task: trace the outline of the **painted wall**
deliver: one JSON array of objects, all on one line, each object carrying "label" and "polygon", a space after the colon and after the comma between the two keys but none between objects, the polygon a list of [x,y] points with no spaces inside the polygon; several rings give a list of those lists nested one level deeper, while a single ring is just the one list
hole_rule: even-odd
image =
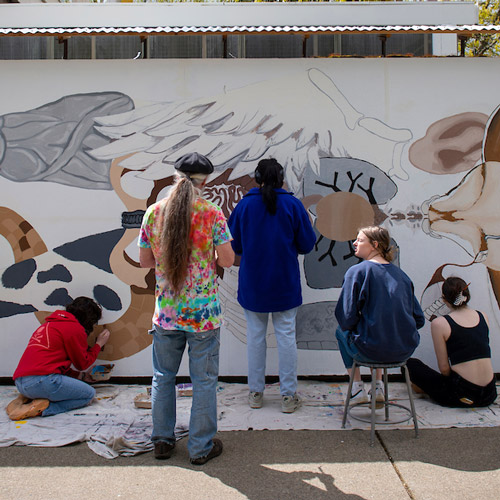
[{"label": "painted wall", "polygon": [[[443,312],[438,282],[454,273],[471,282],[472,305],[486,312],[489,318],[495,372],[500,370],[500,209],[495,192],[500,185],[500,100],[495,91],[500,81],[500,61],[493,59],[452,59],[240,60],[28,61],[3,62],[0,86],[0,376],[11,376],[32,332],[46,315],[80,294],[94,297],[104,308],[103,322],[110,328],[113,337],[100,357],[115,362],[115,375],[151,375],[150,328],[153,305],[152,274],[138,267],[137,234],[144,208],[166,193],[173,174],[172,163],[183,153],[195,150],[210,156],[216,168],[205,195],[229,212],[253,184],[253,171],[260,158],[275,156],[286,168],[286,182],[308,209],[318,235],[316,250],[301,260],[304,304],[298,313],[299,374],[341,374],[345,372],[336,346],[334,308],[346,268],[357,263],[351,243],[360,224],[377,223],[387,226],[399,250],[398,264],[409,274],[428,318]],[[219,281],[226,323],[221,334],[221,375],[246,375],[245,321],[241,309],[235,300],[238,268],[233,266]],[[429,324],[425,325],[417,355],[435,367]],[[277,373],[277,351],[270,327],[268,373]],[[185,359],[180,374],[188,374]]]}]

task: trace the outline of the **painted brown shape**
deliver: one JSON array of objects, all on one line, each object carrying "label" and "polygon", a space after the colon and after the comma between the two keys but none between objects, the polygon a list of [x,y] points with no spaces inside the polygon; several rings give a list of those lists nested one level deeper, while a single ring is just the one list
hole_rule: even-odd
[{"label": "painted brown shape", "polygon": [[6,238],[10,245],[14,255],[14,259],[16,263],[33,258],[47,252],[47,247],[38,233],[24,218],[14,211],[6,207],[0,207],[0,235]]},{"label": "painted brown shape", "polygon": [[335,241],[349,241],[355,239],[359,228],[374,224],[374,210],[368,201],[357,194],[345,192],[337,192],[324,197],[317,203],[317,229],[325,237]]},{"label": "painted brown shape", "polygon": [[437,121],[428,128],[424,137],[411,144],[409,151],[409,159],[414,166],[422,170],[436,174],[449,174],[467,171],[474,167],[481,158],[481,148],[488,116],[482,113],[472,112],[467,112],[454,115]]}]

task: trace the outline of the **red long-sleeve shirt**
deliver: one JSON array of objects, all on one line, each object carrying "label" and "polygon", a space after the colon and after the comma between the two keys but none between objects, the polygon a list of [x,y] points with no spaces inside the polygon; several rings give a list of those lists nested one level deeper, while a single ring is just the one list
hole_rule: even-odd
[{"label": "red long-sleeve shirt", "polygon": [[87,336],[83,327],[72,314],[66,311],[58,310],[46,318],[46,322],[34,332],[13,375],[14,380],[20,377],[36,375],[46,375],[58,373],[77,378],[79,373],[71,368],[71,364],[78,370],[84,371],[94,363],[100,351],[100,347],[97,343],[89,349],[87,342]]}]

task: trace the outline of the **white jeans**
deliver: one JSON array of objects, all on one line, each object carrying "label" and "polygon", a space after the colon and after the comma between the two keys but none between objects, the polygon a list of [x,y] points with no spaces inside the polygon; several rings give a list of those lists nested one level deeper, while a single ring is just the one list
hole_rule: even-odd
[{"label": "white jeans", "polygon": [[282,396],[294,395],[297,388],[297,352],[295,322],[298,307],[284,311],[268,313],[258,313],[244,309],[247,322],[247,345],[248,367],[248,383],[250,392],[264,392],[265,382],[266,352],[267,347],[266,340],[266,334],[269,315],[271,313],[278,348],[279,366],[280,392]]}]

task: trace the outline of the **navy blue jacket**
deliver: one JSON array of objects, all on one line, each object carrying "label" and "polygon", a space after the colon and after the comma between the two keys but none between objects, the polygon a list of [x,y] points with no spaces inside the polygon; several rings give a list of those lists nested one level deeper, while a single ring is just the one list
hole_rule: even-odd
[{"label": "navy blue jacket", "polygon": [[236,254],[241,256],[238,289],[238,301],[243,308],[255,312],[274,312],[287,310],[299,306],[302,302],[298,254],[306,254],[313,249],[316,237],[307,213],[302,203],[290,193],[282,189],[275,189],[277,195],[277,211],[275,215],[271,215],[266,208],[259,188],[252,188],[237,205],[231,215],[228,222],[233,239],[232,246]]},{"label": "navy blue jacket", "polygon": [[402,361],[409,358],[419,344],[420,336],[417,330],[424,325],[425,319],[420,306],[414,294],[413,284],[408,276],[400,269],[392,264],[381,264],[368,261],[364,261],[348,269],[345,275],[342,290],[336,308],[335,314],[341,329],[345,331],[351,331],[355,345],[361,354],[372,360],[381,362]]}]

